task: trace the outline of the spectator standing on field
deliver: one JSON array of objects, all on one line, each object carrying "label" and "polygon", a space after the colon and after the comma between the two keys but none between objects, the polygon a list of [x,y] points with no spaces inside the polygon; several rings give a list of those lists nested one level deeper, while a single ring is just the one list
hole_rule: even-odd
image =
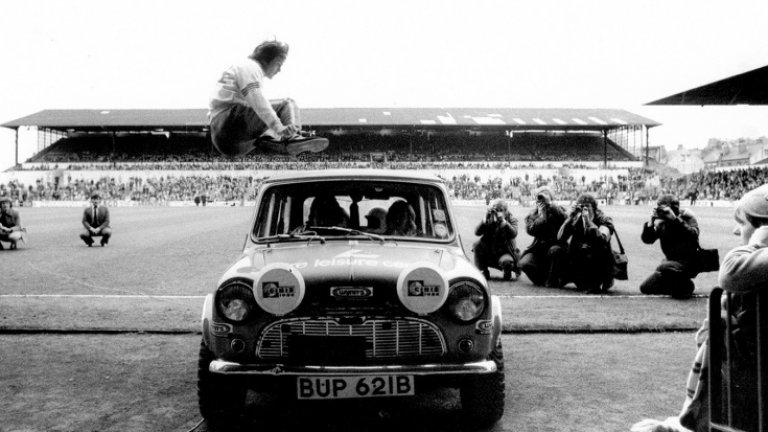
[{"label": "spectator standing on field", "polygon": [[652,274],[640,285],[640,291],[645,294],[657,294],[670,295],[677,298],[685,298],[690,297],[695,288],[693,280],[699,272],[699,266],[697,261],[699,246],[699,227],[695,216],[692,211],[680,208],[679,200],[671,195],[664,195],[658,199],[656,208],[653,210],[650,221],[644,224],[641,236],[642,241],[647,244],[652,244],[658,239],[665,258]]},{"label": "spectator standing on field", "polygon": [[475,229],[475,236],[482,236],[473,246],[475,264],[488,281],[490,278],[489,267],[496,268],[503,271],[503,280],[511,280],[514,272],[515,280],[519,278],[521,271],[519,266],[520,252],[516,245],[516,239],[518,232],[518,221],[509,211],[506,202],[500,199],[495,199],[489,207],[484,218]]},{"label": "spectator standing on field", "polygon": [[208,116],[213,144],[223,155],[241,157],[258,148],[295,155],[305,152],[320,152],[327,148],[328,140],[324,138],[302,136],[299,108],[293,99],[268,100],[263,92],[265,78],[271,79],[278,74],[287,58],[289,48],[287,44],[275,40],[263,42],[255,48],[251,55],[226,69],[218,80],[215,91],[210,99]]},{"label": "spectator standing on field", "polygon": [[533,237],[533,242],[524,252],[520,261],[520,267],[533,284],[539,286],[544,285],[554,287],[558,286],[558,282],[550,278],[552,271],[552,262],[551,255],[553,247],[557,245],[557,235],[560,228],[567,218],[566,210],[561,206],[553,202],[554,197],[550,189],[546,187],[541,187],[535,192],[536,208],[525,217],[526,232]]},{"label": "spectator standing on field", "polygon": [[90,248],[94,242],[94,237],[101,237],[100,243],[102,247],[106,246],[111,238],[112,232],[110,225],[110,217],[108,207],[100,205],[100,197],[98,193],[91,194],[90,206],[83,211],[82,223],[85,229],[79,236]]}]

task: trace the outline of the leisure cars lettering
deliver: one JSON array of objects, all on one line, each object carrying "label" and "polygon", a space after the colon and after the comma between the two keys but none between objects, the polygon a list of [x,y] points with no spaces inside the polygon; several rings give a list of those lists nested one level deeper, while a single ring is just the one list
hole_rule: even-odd
[{"label": "leisure cars lettering", "polygon": [[[359,266],[376,267],[380,266],[384,267],[401,268],[408,266],[408,263],[396,261],[381,261],[370,259],[348,258],[339,258],[335,257],[330,259],[316,259],[313,263],[313,267],[325,267],[348,266]],[[298,268],[303,268],[301,263],[294,263],[293,265]]]}]

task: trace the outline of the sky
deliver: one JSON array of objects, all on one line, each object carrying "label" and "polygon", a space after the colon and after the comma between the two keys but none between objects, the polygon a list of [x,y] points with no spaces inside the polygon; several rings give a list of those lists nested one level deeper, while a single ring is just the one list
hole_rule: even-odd
[{"label": "sky", "polygon": [[[678,106],[648,107],[644,103],[768,64],[768,2],[764,0],[557,0],[303,0],[244,1],[152,0],[29,0],[4,3],[0,16],[0,52],[5,60],[0,68],[0,124],[46,109],[150,109],[205,108],[218,75],[232,62],[248,55],[260,41],[276,38],[290,44],[290,54],[282,70],[264,89],[268,97],[293,97],[302,107],[618,108],[642,115],[663,124],[650,130],[651,146],[703,148],[709,138],[768,137],[768,107],[751,106],[701,107]],[[14,132],[0,127],[0,170],[12,165],[14,158]],[[35,146],[22,138],[22,157]]]}]

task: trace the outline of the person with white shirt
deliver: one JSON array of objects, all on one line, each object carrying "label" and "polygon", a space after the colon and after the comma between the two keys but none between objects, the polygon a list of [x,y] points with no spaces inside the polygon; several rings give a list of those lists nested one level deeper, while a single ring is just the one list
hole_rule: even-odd
[{"label": "person with white shirt", "polygon": [[265,78],[271,79],[279,73],[287,57],[289,48],[287,44],[275,40],[264,42],[257,46],[251,55],[237,62],[226,69],[217,82],[215,91],[210,99],[208,116],[213,144],[221,154],[232,157],[244,156],[256,149],[286,153],[293,156],[306,152],[320,152],[328,148],[328,139],[320,137],[306,137],[301,134],[300,112],[295,100],[288,98],[268,101],[263,91]]}]

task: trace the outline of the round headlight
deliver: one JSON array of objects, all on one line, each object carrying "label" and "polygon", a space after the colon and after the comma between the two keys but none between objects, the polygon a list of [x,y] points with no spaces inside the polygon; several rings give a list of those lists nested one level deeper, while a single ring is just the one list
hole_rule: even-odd
[{"label": "round headlight", "polygon": [[237,323],[245,321],[249,316],[256,304],[251,287],[243,281],[232,281],[219,288],[216,295],[216,303],[219,314],[228,320]]},{"label": "round headlight", "polygon": [[485,296],[482,288],[474,283],[467,281],[461,281],[452,285],[445,306],[446,309],[452,317],[462,322],[469,322],[478,318],[485,311]]}]

